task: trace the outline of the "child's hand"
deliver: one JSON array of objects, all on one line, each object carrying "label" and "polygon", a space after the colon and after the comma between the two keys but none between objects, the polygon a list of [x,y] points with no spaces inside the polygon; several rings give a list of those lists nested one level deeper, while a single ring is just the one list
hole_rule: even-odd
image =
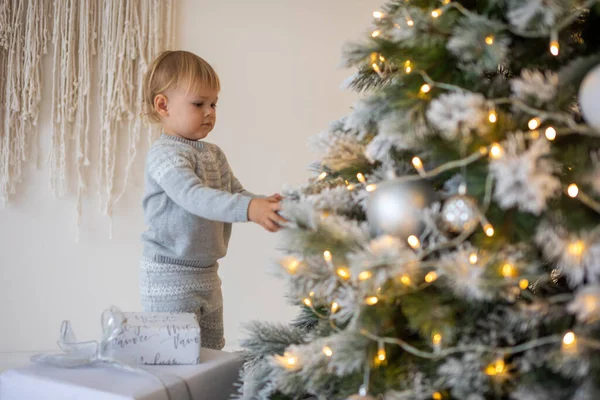
[{"label": "child's hand", "polygon": [[274,200],[279,202],[279,201],[283,200],[283,195],[282,197],[279,193],[275,193],[267,198],[269,200]]},{"label": "child's hand", "polygon": [[276,213],[281,210],[281,206],[278,200],[273,197],[274,195],[269,198],[253,198],[250,202],[248,212],[248,216],[249,220],[258,224],[270,232],[277,232],[280,228],[280,223],[288,222]]}]

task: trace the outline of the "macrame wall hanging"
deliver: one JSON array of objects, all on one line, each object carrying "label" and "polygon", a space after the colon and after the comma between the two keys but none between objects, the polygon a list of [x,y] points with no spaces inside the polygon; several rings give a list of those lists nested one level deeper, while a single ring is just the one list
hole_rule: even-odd
[{"label": "macrame wall hanging", "polygon": [[[92,166],[98,182],[101,212],[111,217],[113,207],[125,190],[143,130],[150,140],[155,133],[149,126],[143,126],[141,89],[143,76],[153,58],[162,51],[172,47],[173,0],[0,0],[0,205],[6,204],[17,189],[25,162],[29,162],[38,142],[38,128],[43,124],[51,124],[51,146],[48,160],[50,169],[50,187],[56,196],[64,196],[69,186],[67,177],[74,173],[77,190],[77,226],[81,218],[83,198],[91,175],[86,169]],[[51,121],[39,121],[43,82],[52,90]],[[42,55],[52,53],[51,75],[42,76]],[[124,181],[116,185],[117,154],[125,154],[123,172],[118,174]],[[93,159],[89,149],[91,139],[98,143]],[[98,114],[98,125],[91,126],[90,117]]]}]

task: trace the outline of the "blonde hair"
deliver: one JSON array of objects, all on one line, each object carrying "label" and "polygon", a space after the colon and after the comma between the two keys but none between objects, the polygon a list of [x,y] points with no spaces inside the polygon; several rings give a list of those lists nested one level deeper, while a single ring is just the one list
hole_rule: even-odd
[{"label": "blonde hair", "polygon": [[163,93],[171,88],[178,87],[180,88],[185,87],[188,92],[193,89],[207,89],[220,91],[220,81],[217,74],[210,64],[200,57],[190,52],[189,51],[166,51],[160,54],[153,62],[144,77],[143,88],[143,106],[145,113],[150,121],[156,122],[160,122],[160,117],[154,107],[154,98],[159,94]]}]

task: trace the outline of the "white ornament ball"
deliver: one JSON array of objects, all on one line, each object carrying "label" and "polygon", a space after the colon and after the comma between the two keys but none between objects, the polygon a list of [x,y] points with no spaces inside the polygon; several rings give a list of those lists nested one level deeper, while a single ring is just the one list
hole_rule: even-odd
[{"label": "white ornament ball", "polygon": [[600,131],[600,64],[587,73],[580,86],[579,93],[579,102],[581,110],[587,124]]},{"label": "white ornament ball", "polygon": [[370,193],[367,203],[367,217],[371,232],[374,236],[382,234],[387,234],[404,239],[411,235],[417,235],[424,229],[421,217],[421,211],[428,207],[435,199],[435,193],[432,187],[424,181],[402,182],[396,179],[377,184],[376,190]]}]

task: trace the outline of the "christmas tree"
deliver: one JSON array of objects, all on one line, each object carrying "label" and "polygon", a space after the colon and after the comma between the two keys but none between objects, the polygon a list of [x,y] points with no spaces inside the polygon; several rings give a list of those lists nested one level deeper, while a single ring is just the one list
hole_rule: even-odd
[{"label": "christmas tree", "polygon": [[351,45],[344,51],[344,63],[358,70],[345,84],[363,94],[350,113],[311,141],[320,153],[313,178],[307,185],[287,191],[284,213],[290,222],[282,232],[283,259],[276,269],[289,287],[289,299],[301,307],[300,317],[289,326],[254,321],[244,344],[249,356],[243,375],[245,399],[515,399],[600,399],[600,66],[600,6],[598,1],[536,0],[440,1],[394,0],[374,13],[373,28],[363,43]]}]

